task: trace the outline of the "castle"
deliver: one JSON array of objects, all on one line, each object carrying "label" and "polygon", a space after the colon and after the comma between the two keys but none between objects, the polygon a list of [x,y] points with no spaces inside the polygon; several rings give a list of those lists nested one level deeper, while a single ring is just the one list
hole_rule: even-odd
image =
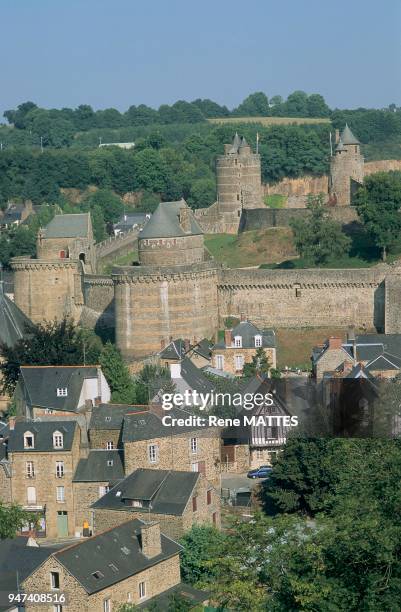
[{"label": "castle", "polygon": [[[303,269],[297,270],[227,269],[215,261],[205,249],[201,218],[182,201],[161,203],[138,238],[139,265],[114,267],[111,275],[96,274],[96,254],[89,214],[79,215],[57,215],[38,237],[38,259],[14,258],[11,263],[15,276],[15,302],[27,316],[36,322],[69,315],[86,326],[114,330],[117,345],[128,362],[159,352],[171,339],[179,337],[194,341],[215,336],[227,317],[239,317],[243,312],[259,327],[308,327],[356,325],[389,333],[401,332],[401,267],[383,264],[367,269]],[[233,144],[217,162],[220,194],[213,213],[222,215],[226,226],[235,224],[244,205],[257,206],[260,196],[260,157],[252,153],[245,140],[236,137]],[[332,179],[330,192],[340,206],[349,205],[353,181],[363,179],[363,161],[356,140],[347,126],[339,139],[332,161]]]}]

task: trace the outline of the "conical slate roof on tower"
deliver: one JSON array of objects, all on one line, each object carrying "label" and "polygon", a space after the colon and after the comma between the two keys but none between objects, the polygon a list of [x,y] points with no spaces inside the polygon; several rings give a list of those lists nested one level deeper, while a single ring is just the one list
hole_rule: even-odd
[{"label": "conical slate roof on tower", "polygon": [[238,150],[241,144],[241,140],[237,132],[236,131],[233,141],[232,146],[229,152],[231,154],[237,154],[238,152]]},{"label": "conical slate roof on tower", "polygon": [[341,135],[341,140],[344,145],[354,145],[360,144],[359,140],[355,137],[348,125],[347,123]]},{"label": "conical slate roof on tower", "polygon": [[27,327],[32,327],[32,323],[28,317],[23,313],[13,301],[8,298],[4,292],[4,286],[3,281],[0,281],[0,342],[5,344],[11,347],[27,333]]}]

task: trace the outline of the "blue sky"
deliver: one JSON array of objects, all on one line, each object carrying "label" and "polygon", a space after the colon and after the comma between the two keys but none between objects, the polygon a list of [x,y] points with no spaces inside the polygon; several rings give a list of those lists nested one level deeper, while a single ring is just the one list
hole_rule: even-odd
[{"label": "blue sky", "polygon": [[331,107],[381,107],[393,102],[401,106],[401,0],[319,0],[156,0],[149,2],[134,0],[0,0],[1,35],[0,40],[0,113],[29,99],[44,107],[73,107],[87,102],[95,108],[115,107],[124,110],[132,104],[144,103],[154,107],[181,99],[210,98],[231,108],[253,91],[263,90],[268,96],[279,94],[284,96],[297,89],[323,94]]}]

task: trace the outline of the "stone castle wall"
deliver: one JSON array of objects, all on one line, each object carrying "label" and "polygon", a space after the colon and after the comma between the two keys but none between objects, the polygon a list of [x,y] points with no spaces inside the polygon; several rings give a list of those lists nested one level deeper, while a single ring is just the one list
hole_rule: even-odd
[{"label": "stone castle wall", "polygon": [[293,270],[223,270],[220,275],[218,290],[220,325],[227,316],[239,317],[243,311],[258,326],[293,327],[309,326],[314,327],[331,325],[340,326],[355,325],[384,329],[385,291],[384,282],[387,266],[379,266],[369,269],[341,270],[319,269]]},{"label": "stone castle wall", "polygon": [[[310,213],[306,208],[280,209],[274,209],[267,207],[253,210],[244,210],[242,214],[239,228],[239,232],[241,232],[273,227],[288,227],[292,219],[307,217]],[[358,215],[355,207],[328,207],[327,211],[330,217],[344,225],[348,225],[358,221]]]},{"label": "stone castle wall", "polygon": [[145,238],[139,240],[139,258],[142,265],[147,266],[192,264],[202,262],[204,258],[204,243],[203,234],[170,238]]}]

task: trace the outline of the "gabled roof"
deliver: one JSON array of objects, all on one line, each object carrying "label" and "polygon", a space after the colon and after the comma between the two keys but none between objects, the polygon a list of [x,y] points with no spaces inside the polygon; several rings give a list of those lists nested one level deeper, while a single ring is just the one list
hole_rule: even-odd
[{"label": "gabled roof", "polygon": [[342,133],[341,134],[341,140],[344,146],[345,145],[360,144],[359,140],[355,137],[348,125],[347,123]]},{"label": "gabled roof", "polygon": [[[187,504],[191,497],[194,488],[200,476],[200,472],[192,472],[165,470],[156,470],[139,468],[133,472],[102,497],[94,503],[91,507],[95,509],[105,509],[140,512],[146,508],[157,514],[167,514],[179,516],[183,513]],[[143,507],[133,507],[130,503],[133,499],[143,503]]]},{"label": "gabled roof", "polygon": [[[192,212],[182,198],[180,201],[166,202],[161,202],[147,223],[140,235],[140,238],[163,238],[180,237],[190,235],[199,235],[203,234]],[[179,222],[179,213],[182,208],[188,208],[190,223],[190,232],[185,232],[182,228]]]},{"label": "gabled roof", "polygon": [[43,232],[43,237],[47,239],[50,238],[89,237],[90,219],[90,213],[81,213],[79,214],[70,214],[56,215],[44,229]]},{"label": "gabled roof", "polygon": [[181,338],[177,338],[179,339],[174,340],[167,345],[159,354],[162,359],[182,359],[186,352],[185,345],[185,341]]},{"label": "gabled roof", "polygon": [[401,358],[385,352],[374,359],[367,364],[366,365],[366,370],[369,371],[401,370]]},{"label": "gabled roof", "polygon": [[[17,421],[13,430],[10,431],[8,445],[8,452],[63,452],[71,450],[75,432],[78,426],[76,421],[69,421],[48,420],[44,421]],[[53,433],[60,432],[63,436],[63,448],[53,448]],[[34,447],[24,448],[24,433],[30,432],[34,437]]]},{"label": "gabled roof", "polygon": [[[199,429],[205,430],[205,427],[197,427],[194,425],[185,426],[181,427],[177,426],[167,426],[163,425],[162,418],[151,411],[143,411],[145,412],[128,414],[124,417],[122,439],[123,443],[160,438],[183,434],[187,432]],[[191,412],[178,408],[174,408],[165,412],[173,418],[182,419],[191,416]]]},{"label": "gabled roof", "polygon": [[30,320],[20,309],[14,302],[10,300],[4,292],[4,284],[2,280],[0,280],[0,342],[12,347],[23,337],[29,332],[29,328],[33,328],[33,324]]},{"label": "gabled roof", "polygon": [[[231,330],[232,339],[239,335],[242,339],[242,348],[255,348],[255,336],[262,336],[262,348],[275,348],[276,342],[275,333],[273,329],[269,329],[261,330],[248,320],[246,320],[241,322]],[[216,344],[214,348],[225,348],[226,346],[224,338]]]},{"label": "gabled roof", "polygon": [[[98,373],[96,366],[21,366],[20,371],[20,381],[23,385],[26,391],[30,405],[45,408],[56,410],[76,412],[79,408],[79,401],[83,383],[85,379],[89,379],[97,378]],[[64,389],[67,388],[67,396],[57,396],[57,389]]]},{"label": "gabled roof", "polygon": [[125,404],[101,404],[98,406],[94,406],[92,412],[89,426],[89,430],[117,430],[121,429],[125,414],[137,411],[143,411],[143,407],[137,407]]},{"label": "gabled roof", "polygon": [[119,450],[102,450],[94,449],[89,452],[88,458],[80,459],[73,478],[73,482],[115,482],[124,478],[123,456],[123,452]]},{"label": "gabled roof", "polygon": [[[183,379],[190,389],[198,391],[200,393],[208,393],[215,387],[203,373],[201,369],[197,368],[190,359],[185,357],[181,362],[181,379]],[[178,386],[180,379],[173,379],[173,382]]]},{"label": "gabled roof", "polygon": [[193,352],[198,354],[206,359],[211,359],[211,350],[213,345],[210,341],[205,338],[206,339],[203,339],[193,347]]},{"label": "gabled roof", "polygon": [[[81,585],[90,594],[100,591],[112,585],[120,582],[177,554],[182,550],[181,546],[161,533],[161,553],[151,558],[146,557],[143,553],[141,547],[141,528],[145,523],[138,519],[130,521],[57,552],[53,555]],[[99,572],[99,579],[94,576],[95,572]]]}]

